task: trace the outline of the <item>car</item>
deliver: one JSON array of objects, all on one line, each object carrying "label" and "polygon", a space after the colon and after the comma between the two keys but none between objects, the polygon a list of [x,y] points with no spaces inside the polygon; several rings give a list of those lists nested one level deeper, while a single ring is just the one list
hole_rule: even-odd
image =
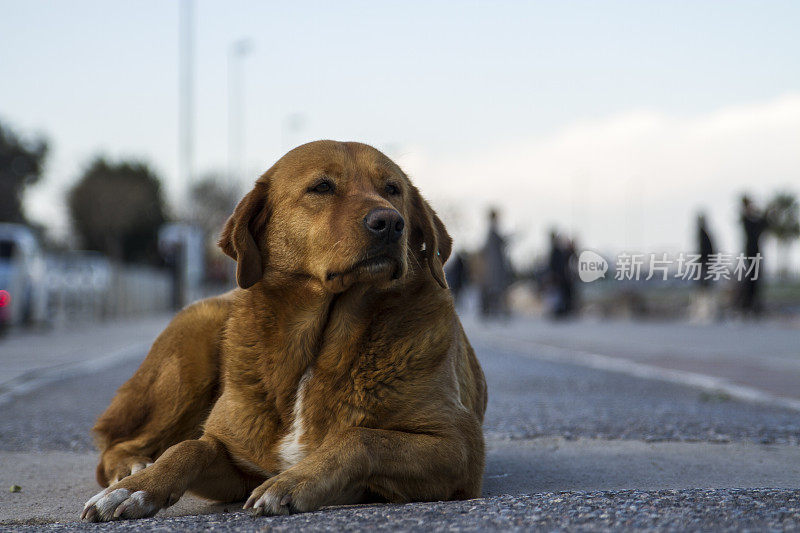
[{"label": "car", "polygon": [[44,316],[46,305],[46,293],[44,285],[44,265],[38,240],[33,230],[24,224],[0,223],[0,292],[0,329],[32,323]]}]

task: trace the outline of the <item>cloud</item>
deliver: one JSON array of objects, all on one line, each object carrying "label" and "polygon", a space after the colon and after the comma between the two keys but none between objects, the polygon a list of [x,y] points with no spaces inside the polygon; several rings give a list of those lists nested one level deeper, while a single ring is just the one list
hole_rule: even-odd
[{"label": "cloud", "polygon": [[726,108],[693,116],[674,116],[650,110],[632,111],[602,119],[574,123],[550,135],[487,145],[485,149],[465,154],[434,154],[417,147],[407,147],[398,159],[452,225],[458,243],[473,248],[481,240],[483,211],[489,204],[503,207],[510,230],[518,232],[517,257],[544,247],[546,230],[552,225],[579,236],[581,245],[614,251],[624,248],[646,251],[687,250],[694,246],[692,226],[696,211],[702,208],[709,216],[721,248],[736,251],[739,245],[736,211],[738,195],[745,190],[762,200],[779,188],[798,191],[800,181],[800,93],[792,93],[773,100]]}]

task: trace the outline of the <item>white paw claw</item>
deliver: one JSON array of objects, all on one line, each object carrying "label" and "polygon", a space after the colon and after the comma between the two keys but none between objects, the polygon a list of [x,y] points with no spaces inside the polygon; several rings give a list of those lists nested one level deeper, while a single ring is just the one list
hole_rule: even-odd
[{"label": "white paw claw", "polygon": [[81,514],[81,519],[92,520],[96,514],[96,509],[94,505],[100,498],[106,495],[109,491],[109,489],[105,489],[98,493],[91,498],[86,502],[83,510]]},{"label": "white paw claw", "polygon": [[278,496],[271,494],[268,489],[253,505],[253,509],[256,514],[267,515],[287,515],[291,513],[291,509],[290,506],[292,501],[290,495],[285,495],[279,500]]},{"label": "white paw claw", "polygon": [[85,506],[81,518],[88,521],[109,521],[122,518],[140,518],[152,516],[159,510],[151,501],[145,491],[137,491],[132,494],[126,489],[117,489],[110,492],[108,488],[88,500]]},{"label": "white paw claw", "polygon": [[86,504],[83,515],[87,520],[94,521],[108,521],[113,518],[113,514],[118,505],[124,501],[130,496],[130,492],[126,489],[118,489],[111,491],[106,489],[89,500]]},{"label": "white paw claw", "polygon": [[144,490],[135,492],[125,501],[118,507],[114,514],[114,518],[139,518],[148,517],[154,515],[158,509],[150,500]]}]

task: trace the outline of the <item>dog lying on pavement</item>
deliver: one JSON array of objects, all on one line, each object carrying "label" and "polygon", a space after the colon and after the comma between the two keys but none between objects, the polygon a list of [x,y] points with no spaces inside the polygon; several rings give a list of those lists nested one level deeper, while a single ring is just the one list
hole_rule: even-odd
[{"label": "dog lying on pavement", "polygon": [[377,501],[400,502],[475,498],[480,495],[484,460],[482,425],[487,396],[484,375],[460,324],[442,270],[451,250],[451,239],[440,219],[398,166],[378,150],[364,144],[317,141],[292,150],[257,180],[225,225],[218,245],[237,262],[237,290],[182,309],[158,338],[134,376],[122,386],[94,428],[102,455],[95,475],[105,489],[87,501],[81,518],[92,521],[147,517],[176,502],[186,491],[213,500],[229,502],[247,500],[244,507],[266,515],[311,511],[327,505]]}]

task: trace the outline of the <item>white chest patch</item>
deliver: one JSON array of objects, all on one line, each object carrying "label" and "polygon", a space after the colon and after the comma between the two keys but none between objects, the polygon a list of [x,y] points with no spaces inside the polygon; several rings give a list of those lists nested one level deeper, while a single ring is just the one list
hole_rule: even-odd
[{"label": "white chest patch", "polygon": [[304,447],[299,441],[304,431],[303,416],[303,404],[306,386],[312,375],[312,371],[309,367],[299,380],[293,410],[293,420],[289,432],[281,439],[278,449],[278,454],[281,464],[281,469],[288,469],[304,458],[306,454]]}]

